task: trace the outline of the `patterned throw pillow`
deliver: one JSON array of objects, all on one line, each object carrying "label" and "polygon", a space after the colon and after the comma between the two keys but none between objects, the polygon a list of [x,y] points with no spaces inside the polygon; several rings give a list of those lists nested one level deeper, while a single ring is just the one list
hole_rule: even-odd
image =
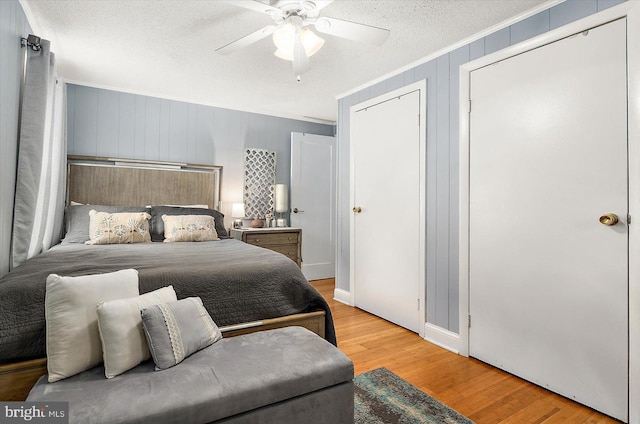
[{"label": "patterned throw pillow", "polygon": [[150,242],[149,221],[151,217],[148,213],[144,212],[134,213],[116,213],[98,212],[94,210],[89,211],[90,221],[90,240],[86,241],[85,244],[93,245],[100,244],[116,244],[133,243]]},{"label": "patterned throw pillow", "polygon": [[223,239],[227,239],[229,237],[225,228],[224,218],[224,214],[214,209],[177,207],[165,206],[152,206],[149,213],[150,213],[152,217],[150,223],[151,238],[153,242],[163,242],[165,237],[164,224],[162,219],[162,215],[206,215],[214,217],[216,225],[215,226],[218,238]]},{"label": "patterned throw pillow", "polygon": [[195,242],[219,240],[215,227],[215,221],[213,217],[206,215],[165,215],[161,215],[164,223],[164,234],[165,238],[164,242]]},{"label": "patterned throw pillow", "polygon": [[187,357],[196,352],[209,346],[222,338],[221,332],[204,307],[199,297],[190,297],[178,301],[155,305],[141,310],[142,321],[145,334],[153,359],[156,365],[156,370],[167,369],[179,363]]},{"label": "patterned throw pillow", "polygon": [[94,210],[99,212],[116,213],[137,213],[144,212],[151,213],[151,209],[142,207],[120,206],[90,205],[70,205],[66,207],[65,216],[65,235],[61,243],[66,244],[84,243],[90,239],[90,220],[89,211]]}]

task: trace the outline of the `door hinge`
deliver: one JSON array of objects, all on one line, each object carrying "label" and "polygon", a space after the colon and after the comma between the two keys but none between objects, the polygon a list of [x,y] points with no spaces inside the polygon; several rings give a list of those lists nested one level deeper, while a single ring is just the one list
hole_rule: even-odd
[{"label": "door hinge", "polygon": [[469,100],[468,103],[468,113],[471,113],[471,100]]},{"label": "door hinge", "polygon": [[631,223],[631,215],[629,214],[627,214],[627,224],[630,225]]},{"label": "door hinge", "polygon": [[471,328],[471,315],[468,315],[468,328]]},{"label": "door hinge", "polygon": [[419,310],[420,312],[420,299],[417,299],[418,312]]}]

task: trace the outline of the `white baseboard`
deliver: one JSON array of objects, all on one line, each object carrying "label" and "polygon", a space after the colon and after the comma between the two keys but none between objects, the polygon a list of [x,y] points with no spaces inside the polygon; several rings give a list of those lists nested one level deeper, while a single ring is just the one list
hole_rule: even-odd
[{"label": "white baseboard", "polygon": [[350,306],[350,292],[340,289],[336,288],[335,290],[334,288],[334,300],[347,305]]},{"label": "white baseboard", "polygon": [[429,323],[425,323],[425,334],[424,338],[431,343],[453,352],[459,355],[460,349],[460,336],[457,334],[445,329]]}]

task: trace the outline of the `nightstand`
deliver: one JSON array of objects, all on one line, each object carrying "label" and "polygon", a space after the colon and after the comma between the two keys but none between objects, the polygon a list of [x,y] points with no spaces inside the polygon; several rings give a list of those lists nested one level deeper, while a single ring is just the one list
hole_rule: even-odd
[{"label": "nightstand", "polygon": [[250,244],[278,252],[290,258],[301,268],[302,259],[301,254],[301,228],[284,227],[280,228],[252,228],[230,229],[230,237],[244,242]]}]

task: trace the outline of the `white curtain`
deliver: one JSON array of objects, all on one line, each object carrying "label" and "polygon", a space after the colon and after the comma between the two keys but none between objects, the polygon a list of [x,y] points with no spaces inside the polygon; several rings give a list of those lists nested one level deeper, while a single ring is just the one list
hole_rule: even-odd
[{"label": "white curtain", "polygon": [[16,267],[27,259],[48,249],[60,240],[63,219],[66,172],[66,90],[63,80],[56,80],[55,57],[50,51],[50,43],[46,40],[41,40],[41,49],[37,52],[26,46],[27,54],[21,111],[20,132],[12,240],[11,267]]}]

